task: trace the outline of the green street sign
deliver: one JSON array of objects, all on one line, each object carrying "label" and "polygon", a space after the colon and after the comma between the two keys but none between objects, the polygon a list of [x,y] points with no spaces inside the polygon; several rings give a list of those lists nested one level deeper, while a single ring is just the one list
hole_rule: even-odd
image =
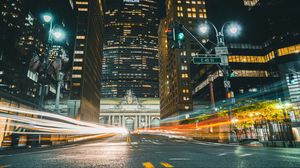
[{"label": "green street sign", "polygon": [[193,63],[196,64],[221,64],[222,62],[222,58],[220,57],[194,57],[193,59]]}]

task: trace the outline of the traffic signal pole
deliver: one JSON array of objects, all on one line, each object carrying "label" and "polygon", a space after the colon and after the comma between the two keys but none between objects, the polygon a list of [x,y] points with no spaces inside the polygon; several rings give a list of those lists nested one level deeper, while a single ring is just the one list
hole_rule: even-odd
[{"label": "traffic signal pole", "polygon": [[[223,73],[225,92],[225,98],[227,99],[228,103],[228,109],[229,123],[230,121],[229,128],[229,143],[236,142],[236,137],[233,130],[234,127],[233,122],[232,105],[234,97],[233,92],[231,86],[231,84],[229,80],[230,76],[229,71],[229,65],[227,64],[228,65],[223,65]],[[226,24],[226,22],[222,27],[222,28],[220,32],[218,32],[217,28],[211,23],[210,23],[214,28],[216,32],[217,38],[217,47],[226,47],[225,43],[224,32],[224,28]],[[226,59],[227,61],[228,59],[228,54],[225,55]],[[218,66],[220,66],[219,64]]]},{"label": "traffic signal pole", "polygon": [[[236,142],[236,137],[233,130],[233,121],[232,123],[233,118],[232,111],[232,105],[234,96],[232,90],[231,85],[229,81],[230,75],[230,71],[228,63],[228,53],[222,55],[220,55],[225,57],[227,63],[222,65],[217,64],[218,68],[222,71],[224,80],[225,93],[225,97],[227,100],[229,104],[228,105],[228,114],[230,122],[229,131],[229,142]],[[226,25],[229,22],[227,22],[222,26],[221,31],[217,31],[219,30],[210,22],[206,22],[213,26],[214,29],[216,33],[217,41],[217,46],[215,49],[218,47],[223,48],[221,47],[226,48],[224,34],[224,29]],[[176,21],[175,23],[179,25],[184,31],[198,43],[205,52],[206,54],[210,54],[212,51],[213,50],[208,50],[189,30],[183,25],[179,23]],[[218,53],[214,54],[217,55],[217,54]],[[228,52],[228,48],[227,51]]]}]

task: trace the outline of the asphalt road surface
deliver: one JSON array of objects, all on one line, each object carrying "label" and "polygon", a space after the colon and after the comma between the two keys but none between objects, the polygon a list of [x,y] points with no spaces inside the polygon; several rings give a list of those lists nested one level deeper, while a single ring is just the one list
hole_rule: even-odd
[{"label": "asphalt road surface", "polygon": [[278,148],[259,148],[243,147],[235,145],[223,145],[212,143],[205,143],[197,141],[171,138],[161,136],[145,135],[136,135],[124,136],[118,135],[110,138],[94,141],[68,145],[60,147],[35,150],[28,150],[21,152],[16,151],[9,153],[0,152],[0,167],[4,167],[27,168],[36,167],[40,168],[45,167],[49,168],[68,167],[74,168],[85,167],[122,168],[212,168],[220,167],[221,168],[269,168],[300,168],[300,149]]}]

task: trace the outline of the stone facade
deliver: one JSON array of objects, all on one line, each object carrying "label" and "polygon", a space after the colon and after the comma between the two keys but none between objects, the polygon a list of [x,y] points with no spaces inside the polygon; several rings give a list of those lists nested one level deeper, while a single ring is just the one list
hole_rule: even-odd
[{"label": "stone facade", "polygon": [[100,117],[99,119],[101,124],[108,125],[116,126],[125,127],[130,131],[132,131],[138,128],[156,127],[159,126],[160,115],[159,104],[159,99],[149,98],[142,98],[140,99],[135,96],[131,90],[128,90],[125,97],[121,98],[109,99],[101,99],[100,104]]}]

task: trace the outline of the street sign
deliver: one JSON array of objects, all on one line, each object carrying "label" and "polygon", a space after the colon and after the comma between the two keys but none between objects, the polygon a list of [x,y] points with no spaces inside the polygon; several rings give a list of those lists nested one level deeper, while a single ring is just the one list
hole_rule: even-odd
[{"label": "street sign", "polygon": [[221,64],[222,62],[222,58],[220,57],[194,57],[193,59],[193,63],[196,64]]},{"label": "street sign", "polygon": [[228,66],[229,65],[228,60],[228,59],[227,55],[223,55],[221,56],[220,56],[222,60],[221,63],[221,65],[226,66]]},{"label": "street sign", "polygon": [[216,55],[228,55],[229,54],[228,49],[227,47],[215,47],[215,51]]},{"label": "street sign", "polygon": [[221,56],[215,55],[211,55],[213,54],[209,55],[205,54],[206,55],[195,57],[193,59],[193,63],[196,64],[219,64],[225,66],[229,65],[228,64],[228,60],[227,56],[223,55]]},{"label": "street sign", "polygon": [[227,88],[231,88],[231,84],[230,81],[224,81],[224,87]]}]

